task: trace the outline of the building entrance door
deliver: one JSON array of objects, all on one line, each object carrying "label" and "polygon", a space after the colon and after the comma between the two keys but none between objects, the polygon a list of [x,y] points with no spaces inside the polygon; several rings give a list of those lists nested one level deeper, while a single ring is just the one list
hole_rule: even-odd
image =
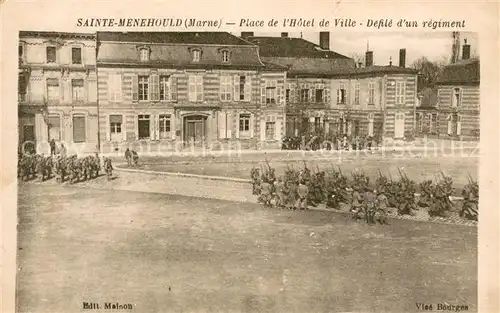
[{"label": "building entrance door", "polygon": [[404,130],[405,118],[405,114],[403,113],[395,113],[395,117],[394,134],[394,138],[403,138],[404,136]]},{"label": "building entrance door", "polygon": [[188,116],[184,118],[184,143],[187,144],[193,143],[194,145],[199,146],[203,145],[206,135],[206,116],[198,115]]}]

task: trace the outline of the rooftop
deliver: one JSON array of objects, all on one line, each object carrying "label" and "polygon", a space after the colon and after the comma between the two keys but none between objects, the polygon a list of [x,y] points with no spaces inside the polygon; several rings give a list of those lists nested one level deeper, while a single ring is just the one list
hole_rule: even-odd
[{"label": "rooftop", "polygon": [[227,32],[97,32],[97,37],[98,41],[149,43],[160,43],[183,44],[194,44],[217,45],[237,45],[252,46],[252,44]]},{"label": "rooftop", "polygon": [[260,46],[259,47],[260,57],[295,57],[318,58],[351,59],[350,58],[330,50],[324,50],[318,45],[301,38],[281,37],[263,37],[253,36],[245,38],[249,41]]},{"label": "rooftop", "polygon": [[462,60],[450,65],[446,66],[439,77],[437,83],[438,85],[457,84],[479,84],[480,80],[480,62],[478,58],[471,58],[473,59]]}]

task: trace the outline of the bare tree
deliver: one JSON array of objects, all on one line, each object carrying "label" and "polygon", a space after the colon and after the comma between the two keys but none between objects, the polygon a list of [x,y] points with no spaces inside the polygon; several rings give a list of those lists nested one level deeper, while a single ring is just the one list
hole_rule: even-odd
[{"label": "bare tree", "polygon": [[412,67],[418,70],[418,83],[417,87],[418,91],[420,91],[426,88],[430,88],[434,87],[441,72],[444,65],[442,61],[437,63],[437,61],[433,62],[429,60],[425,56],[416,60],[412,63]]}]

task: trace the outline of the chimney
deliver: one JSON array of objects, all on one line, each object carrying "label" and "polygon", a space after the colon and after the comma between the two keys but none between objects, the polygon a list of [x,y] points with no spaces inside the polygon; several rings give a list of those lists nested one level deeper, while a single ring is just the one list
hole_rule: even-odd
[{"label": "chimney", "polygon": [[400,49],[399,52],[399,67],[404,68],[405,68],[406,53],[406,49]]},{"label": "chimney", "polygon": [[367,51],[365,55],[365,67],[369,67],[373,66],[373,51]]},{"label": "chimney", "polygon": [[467,39],[464,39],[464,43],[462,53],[462,59],[465,60],[469,59],[470,57],[470,46],[471,45],[467,44]]},{"label": "chimney", "polygon": [[241,38],[245,38],[254,36],[254,32],[241,32]]},{"label": "chimney", "polygon": [[282,32],[281,35],[282,38],[288,38],[288,33],[286,32]]},{"label": "chimney", "polygon": [[330,43],[329,41],[330,37],[330,33],[328,32],[320,32],[319,35],[319,44],[321,48],[321,49],[325,50],[329,50]]}]

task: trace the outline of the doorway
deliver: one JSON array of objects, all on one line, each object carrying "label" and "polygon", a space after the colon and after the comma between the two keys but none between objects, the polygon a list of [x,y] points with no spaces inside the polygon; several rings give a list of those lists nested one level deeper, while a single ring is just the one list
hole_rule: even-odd
[{"label": "doorway", "polygon": [[205,142],[206,132],[206,123],[207,117],[202,115],[193,115],[184,117],[184,136],[183,140],[186,145],[192,142],[196,146],[201,146]]},{"label": "doorway", "polygon": [[150,134],[150,115],[139,115],[138,118],[138,135],[139,139],[150,139],[151,135]]},{"label": "doorway", "polygon": [[403,138],[404,136],[404,130],[405,118],[405,114],[403,113],[395,113],[395,119],[394,138]]}]

